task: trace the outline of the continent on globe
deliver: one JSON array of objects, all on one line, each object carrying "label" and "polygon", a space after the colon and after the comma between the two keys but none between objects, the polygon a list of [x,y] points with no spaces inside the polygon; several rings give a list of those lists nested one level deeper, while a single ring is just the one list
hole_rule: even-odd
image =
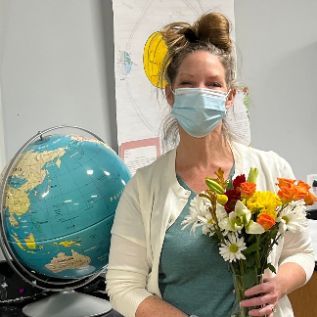
[{"label": "continent on globe", "polygon": [[19,238],[15,232],[13,235],[13,239],[14,239],[17,245],[21,250],[26,251],[27,249],[34,250],[35,250],[37,246],[36,243],[35,239],[33,234],[31,233],[27,236],[25,238],[23,244],[19,239]]},{"label": "continent on globe", "polygon": [[44,167],[47,163],[55,160],[56,167],[60,167],[61,162],[60,159],[65,153],[65,149],[60,148],[53,151],[35,152],[29,151],[25,152],[13,170],[11,176],[11,186],[8,188],[4,208],[8,208],[9,215],[9,220],[12,226],[18,226],[19,222],[16,220],[16,216],[22,216],[29,210],[30,202],[28,193],[41,184],[47,175],[47,171]]},{"label": "continent on globe", "polygon": [[57,254],[57,256],[52,259],[50,263],[45,265],[46,268],[52,272],[55,273],[61,272],[65,270],[74,269],[78,269],[86,267],[90,264],[91,260],[90,257],[82,255],[71,249],[72,255],[68,256],[61,252]]},{"label": "continent on globe", "polygon": [[66,241],[62,241],[54,244],[59,245],[66,247],[70,247],[74,245],[80,246],[80,243],[76,242],[78,241],[69,240],[71,241],[64,240]]},{"label": "continent on globe", "polygon": [[27,248],[32,250],[36,249],[37,245],[36,244],[35,238],[33,234],[34,233],[30,233],[24,240],[27,247]]}]

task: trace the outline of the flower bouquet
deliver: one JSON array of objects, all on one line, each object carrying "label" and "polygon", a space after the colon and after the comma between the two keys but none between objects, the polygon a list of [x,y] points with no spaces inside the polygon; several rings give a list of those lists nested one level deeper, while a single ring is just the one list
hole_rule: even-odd
[{"label": "flower bouquet", "polygon": [[266,268],[276,273],[274,266],[268,262],[268,256],[279,239],[287,230],[292,231],[302,230],[306,220],[306,206],[314,203],[317,199],[309,190],[310,186],[302,181],[281,178],[277,179],[278,192],[256,191],[256,180],[258,173],[257,168],[251,168],[247,177],[241,174],[232,180],[224,180],[224,173],[220,168],[216,173],[216,178],[205,178],[207,189],[199,194],[191,201],[190,212],[183,222],[183,229],[190,225],[193,232],[198,227],[202,227],[202,233],[216,239],[219,246],[219,253],[228,264],[233,276],[236,298],[236,310],[232,316],[248,316],[248,309],[239,306],[239,302],[245,298],[244,294],[245,290],[261,282],[261,277]]}]

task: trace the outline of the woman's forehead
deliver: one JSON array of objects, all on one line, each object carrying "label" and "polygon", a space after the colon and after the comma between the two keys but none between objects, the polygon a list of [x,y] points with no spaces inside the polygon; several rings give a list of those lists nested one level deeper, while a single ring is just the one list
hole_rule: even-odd
[{"label": "woman's forehead", "polygon": [[208,52],[204,51],[199,51],[188,54],[179,65],[178,76],[184,76],[193,77],[197,75],[197,73],[209,74],[209,76],[220,76],[224,75],[225,71],[223,66],[218,56],[216,56]]},{"label": "woman's forehead", "polygon": [[196,50],[198,51],[191,52],[187,54],[184,57],[181,63],[181,65],[185,63],[193,63],[202,62],[216,64],[221,64],[219,57],[219,56],[213,54],[205,50]]}]

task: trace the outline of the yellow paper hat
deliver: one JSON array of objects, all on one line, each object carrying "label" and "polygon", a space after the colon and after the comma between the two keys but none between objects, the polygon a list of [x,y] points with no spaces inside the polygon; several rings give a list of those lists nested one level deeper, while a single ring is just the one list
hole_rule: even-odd
[{"label": "yellow paper hat", "polygon": [[149,37],[145,45],[144,50],[143,58],[144,70],[146,75],[149,80],[155,87],[159,88],[163,88],[167,85],[167,81],[162,78],[163,63],[165,58],[168,51],[167,46],[161,32],[153,32]]}]

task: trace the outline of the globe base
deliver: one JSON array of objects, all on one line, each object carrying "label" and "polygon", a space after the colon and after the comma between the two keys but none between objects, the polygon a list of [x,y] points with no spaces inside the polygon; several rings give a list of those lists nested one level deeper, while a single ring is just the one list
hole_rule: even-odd
[{"label": "globe base", "polygon": [[54,317],[60,317],[64,316],[71,317],[87,317],[98,316],[109,312],[112,308],[110,304],[107,300],[103,299],[93,296],[85,294],[73,290],[71,291],[63,291],[59,293],[40,300],[36,302],[26,305],[23,309],[24,314],[30,317],[41,317],[45,316]]}]

